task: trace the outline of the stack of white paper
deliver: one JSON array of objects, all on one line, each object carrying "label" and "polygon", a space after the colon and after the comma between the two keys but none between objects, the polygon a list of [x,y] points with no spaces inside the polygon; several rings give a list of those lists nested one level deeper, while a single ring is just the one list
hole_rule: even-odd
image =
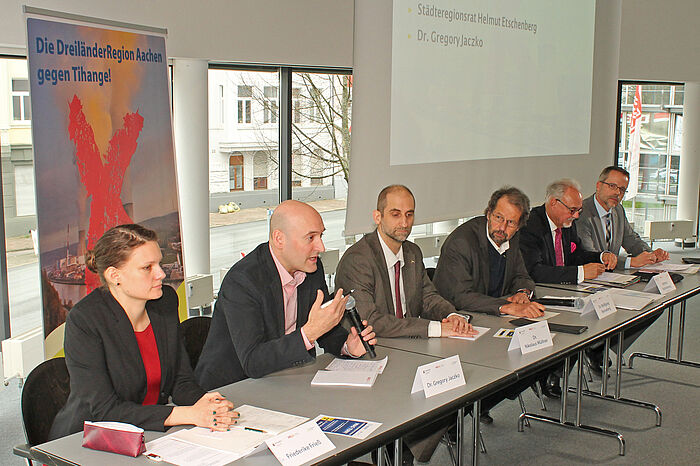
[{"label": "stack of white paper", "polygon": [[623,287],[635,282],[639,280],[639,277],[635,275],[623,274],[611,272],[603,272],[598,276],[594,279],[589,279],[585,280],[586,283],[590,283],[601,284],[618,287]]},{"label": "stack of white paper", "polygon": [[486,327],[473,326],[473,329],[478,332],[477,333],[476,335],[472,336],[450,336],[447,338],[460,339],[465,340],[474,341],[486,333],[491,329]]},{"label": "stack of white paper", "polygon": [[692,266],[689,264],[674,264],[662,262],[658,263],[646,265],[640,268],[641,271],[646,272],[662,272],[666,271],[671,272],[683,272]]},{"label": "stack of white paper", "polygon": [[[264,441],[293,428],[308,420],[308,418],[246,405],[235,408],[240,415],[238,422],[227,432],[213,432],[206,428],[196,427],[189,429],[184,429],[163,437],[147,444],[147,453],[156,454],[169,463],[187,465],[206,465],[225,464],[248,455],[260,448],[266,448]],[[183,448],[184,443],[188,448]]]},{"label": "stack of white paper", "polygon": [[639,310],[651,303],[653,301],[661,297],[661,295],[638,291],[623,289],[610,289],[616,308],[631,310]]},{"label": "stack of white paper", "polygon": [[331,371],[367,372],[374,372],[381,374],[386,366],[388,361],[388,355],[384,358],[376,361],[355,359],[345,359],[335,358],[324,370]]},{"label": "stack of white paper", "polygon": [[377,372],[342,371],[329,371],[319,370],[311,381],[311,385],[320,386],[339,386],[362,387],[372,387],[378,374]]}]

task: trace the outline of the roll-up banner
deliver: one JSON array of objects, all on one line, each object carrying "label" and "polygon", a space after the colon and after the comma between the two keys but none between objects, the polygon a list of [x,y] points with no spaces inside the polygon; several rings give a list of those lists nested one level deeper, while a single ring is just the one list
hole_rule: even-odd
[{"label": "roll-up banner", "polygon": [[175,166],[168,72],[164,30],[80,17],[26,7],[28,57],[31,98],[42,297],[46,357],[61,355],[63,345],[63,324],[71,307],[100,284],[99,277],[85,268],[85,255],[107,229],[120,224],[137,223],[156,231],[163,256],[162,267],[166,274],[165,283],[176,289],[182,288],[184,273]]}]

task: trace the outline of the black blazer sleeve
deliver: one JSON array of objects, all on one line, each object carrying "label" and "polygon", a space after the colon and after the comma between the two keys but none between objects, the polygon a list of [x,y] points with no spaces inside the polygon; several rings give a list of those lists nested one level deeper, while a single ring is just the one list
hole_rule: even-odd
[{"label": "black blazer sleeve", "polygon": [[568,228],[564,228],[562,234],[562,242],[565,266],[556,266],[553,243],[549,224],[546,218],[545,208],[543,204],[532,209],[530,217],[526,225],[520,232],[520,246],[522,255],[529,274],[536,283],[577,283],[578,275],[578,265],[583,265],[592,262],[600,262],[600,254],[596,252],[585,251],[577,234],[575,224]]},{"label": "black blazer sleeve", "polygon": [[[245,276],[235,273],[225,289],[220,290],[215,312],[221,312],[225,317],[231,343],[234,347],[246,376],[256,378],[297,365],[312,361],[314,356],[306,349],[301,333],[300,326],[294,331],[286,335],[279,331],[277,322],[283,307],[275,309],[264,299],[267,292],[254,285]],[[276,276],[269,279],[274,280]]]},{"label": "black blazer sleeve", "polygon": [[[208,336],[195,371],[196,378],[202,387],[209,389],[232,383],[249,377],[258,378],[280,370],[310,362],[315,358],[315,349],[307,350],[301,332],[301,327],[307,322],[309,311],[316,297],[317,290],[321,289],[327,300],[328,293],[320,260],[317,271],[306,275],[305,280],[297,288],[297,328],[289,334],[284,333],[284,312],[283,295],[279,276],[267,243],[263,243],[231,268],[222,281]],[[331,353],[339,354],[348,332],[339,325],[317,340],[319,345]]]}]

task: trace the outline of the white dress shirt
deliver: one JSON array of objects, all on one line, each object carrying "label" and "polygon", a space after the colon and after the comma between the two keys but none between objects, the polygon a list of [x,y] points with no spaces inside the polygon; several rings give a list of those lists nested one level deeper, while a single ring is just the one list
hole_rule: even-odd
[{"label": "white dress shirt", "polygon": [[[380,244],[382,248],[388,271],[392,296],[392,300],[394,304],[394,309],[396,309],[395,275],[395,266],[396,262],[400,262],[400,281],[399,285],[401,298],[401,307],[404,318],[407,312],[406,298],[403,281],[403,269],[404,263],[403,250],[402,245],[399,249],[398,253],[394,254],[392,250],[387,246],[378,230],[376,231]],[[441,322],[435,321],[429,321],[428,330],[428,337],[441,337]]]}]

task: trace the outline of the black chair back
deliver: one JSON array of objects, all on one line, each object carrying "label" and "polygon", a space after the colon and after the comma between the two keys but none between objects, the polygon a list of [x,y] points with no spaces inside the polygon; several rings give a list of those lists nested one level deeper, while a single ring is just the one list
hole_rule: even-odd
[{"label": "black chair back", "polygon": [[430,280],[433,281],[433,279],[435,272],[436,269],[433,267],[428,267],[427,269],[426,267],[426,272]]},{"label": "black chair back", "polygon": [[195,368],[201,353],[208,334],[211,322],[211,317],[205,316],[197,316],[185,320],[180,323],[180,327],[184,342],[185,347],[189,357],[192,368]]},{"label": "black chair back", "polygon": [[51,427],[56,416],[66,403],[70,392],[70,379],[64,357],[57,357],[43,362],[31,371],[24,384],[21,397],[21,405],[25,435],[30,446],[38,445],[47,441]]}]

